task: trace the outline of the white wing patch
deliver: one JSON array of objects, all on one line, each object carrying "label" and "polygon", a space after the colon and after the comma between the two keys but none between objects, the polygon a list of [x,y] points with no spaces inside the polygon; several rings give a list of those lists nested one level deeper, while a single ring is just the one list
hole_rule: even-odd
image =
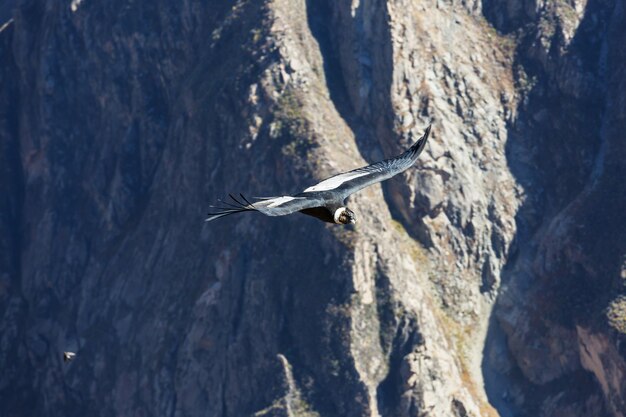
[{"label": "white wing patch", "polygon": [[304,192],[326,191],[336,189],[344,183],[348,181],[359,177],[364,176],[369,174],[369,172],[357,172],[353,173],[349,173],[337,175],[333,177],[326,179],[319,183],[304,190]]},{"label": "white wing patch", "polygon": [[277,207],[283,204],[301,197],[281,196],[283,197],[278,197],[266,200],[262,203],[267,204],[268,209],[269,208]]}]

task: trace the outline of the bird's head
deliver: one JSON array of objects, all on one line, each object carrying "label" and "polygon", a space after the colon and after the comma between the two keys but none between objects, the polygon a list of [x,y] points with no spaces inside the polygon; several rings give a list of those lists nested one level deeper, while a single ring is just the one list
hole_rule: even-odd
[{"label": "bird's head", "polygon": [[340,224],[356,224],[356,218],[355,213],[346,207],[340,207],[335,211],[334,215],[334,219],[335,223]]}]

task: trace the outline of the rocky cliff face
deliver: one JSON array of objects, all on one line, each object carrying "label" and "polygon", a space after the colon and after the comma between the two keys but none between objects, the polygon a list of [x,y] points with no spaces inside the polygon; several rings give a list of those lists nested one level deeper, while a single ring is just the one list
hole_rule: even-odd
[{"label": "rocky cliff face", "polygon": [[[503,329],[508,345],[508,353],[498,352],[495,342],[484,363],[505,376],[517,375],[498,390],[512,410],[521,409],[539,415],[624,415],[624,351],[619,352],[623,336],[623,309],[625,228],[621,214],[626,206],[626,190],[619,179],[626,166],[621,132],[624,123],[623,88],[624,54],[624,10],[621,2],[588,1],[546,3],[506,23],[506,12],[493,19],[502,30],[514,30],[514,21],[524,28],[518,29],[517,58],[518,71],[528,83],[515,120],[510,124],[508,158],[511,170],[525,189],[526,198],[517,214],[516,254],[501,276],[504,282],[495,311],[497,323],[492,329],[494,341]],[[538,396],[534,393],[538,389],[544,391]]]},{"label": "rocky cliff face", "polygon": [[[622,3],[614,0],[528,1],[324,1],[304,0],[181,2],[22,1],[0,15],[0,70],[0,250],[0,410],[2,415],[419,416],[623,416],[626,405],[624,338],[626,334],[626,235],[625,144],[621,137],[626,121],[625,49],[626,17]],[[434,135],[415,169],[349,199],[360,220],[356,227],[340,228],[297,215],[279,219],[242,215],[206,225],[201,221],[209,203],[232,192],[261,195],[295,192],[326,176],[395,154],[414,141],[431,122]],[[78,352],[71,364],[61,363],[65,349]]]}]

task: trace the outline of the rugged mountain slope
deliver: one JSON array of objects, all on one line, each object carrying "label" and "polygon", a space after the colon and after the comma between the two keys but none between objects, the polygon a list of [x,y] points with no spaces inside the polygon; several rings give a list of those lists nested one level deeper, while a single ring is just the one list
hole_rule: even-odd
[{"label": "rugged mountain slope", "polygon": [[[288,1],[136,2],[75,0],[66,4],[19,0],[0,32],[0,173],[0,321],[1,415],[350,416],[622,415],[624,406],[624,297],[625,212],[623,124],[625,112],[623,44],[626,24],[621,2],[403,1]],[[417,138],[431,121],[434,135],[418,164],[399,178],[351,197],[360,222],[353,229],[326,225],[300,215],[277,220],[251,215],[203,225],[206,204],[232,191],[255,195],[294,192],[325,176],[394,154]],[[76,361],[62,365],[62,350],[78,351]]]},{"label": "rugged mountain slope", "polygon": [[[491,365],[510,376],[514,383],[498,390],[512,403],[540,415],[623,415],[626,409],[623,379],[626,364],[619,348],[624,336],[623,320],[624,264],[626,249],[626,226],[621,218],[626,206],[626,190],[620,178],[625,171],[623,129],[625,111],[623,93],[625,18],[622,2],[590,1],[548,4],[529,13],[519,12],[515,19],[505,13],[493,19],[504,30],[513,30],[516,25],[527,25],[519,33],[517,52],[519,69],[528,81],[526,97],[519,107],[517,117],[510,127],[508,157],[511,170],[529,195],[517,215],[519,251],[503,275],[503,280],[508,281],[501,292],[496,312],[499,324],[506,334],[511,355],[508,359],[492,350]],[[532,395],[539,387],[543,392],[539,397]]]}]

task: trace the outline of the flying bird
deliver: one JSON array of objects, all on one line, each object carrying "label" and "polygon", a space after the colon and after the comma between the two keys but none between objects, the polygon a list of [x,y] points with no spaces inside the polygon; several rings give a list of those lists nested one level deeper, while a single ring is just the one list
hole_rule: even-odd
[{"label": "flying bird", "polygon": [[63,359],[65,363],[71,362],[75,357],[76,355],[76,353],[68,351],[64,352],[63,353]]},{"label": "flying bird", "polygon": [[233,202],[222,201],[223,207],[212,206],[213,211],[205,221],[210,221],[233,214],[249,211],[256,211],[268,216],[282,216],[298,212],[315,217],[326,222],[338,224],[356,224],[356,217],[354,212],[345,206],[345,200],[352,194],[366,187],[388,179],[408,169],[413,165],[424,148],[428,139],[431,128],[430,125],[421,138],[401,155],[360,168],[333,176],[305,189],[301,193],[291,196],[260,197],[253,204],[240,193],[241,201],[229,194]]}]

